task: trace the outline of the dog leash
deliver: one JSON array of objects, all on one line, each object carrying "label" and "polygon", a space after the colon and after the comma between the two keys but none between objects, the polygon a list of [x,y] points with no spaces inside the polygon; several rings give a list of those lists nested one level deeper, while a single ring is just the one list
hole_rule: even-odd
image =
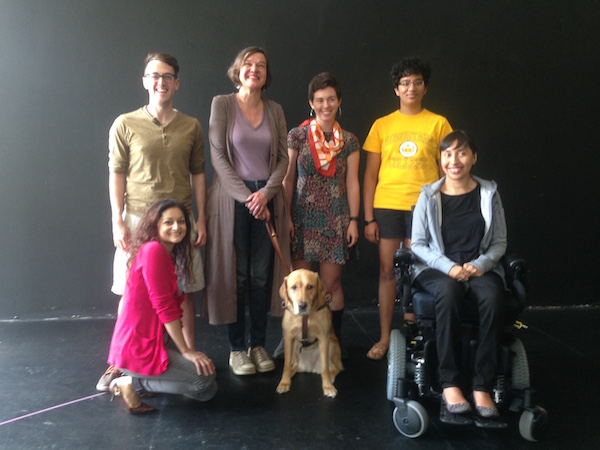
[{"label": "dog leash", "polygon": [[[271,238],[273,246],[282,264],[288,275],[291,273],[290,267],[286,263],[284,258],[278,241],[277,234],[268,218],[265,222],[267,230]],[[302,325],[302,337],[301,341],[302,347],[306,347],[313,344],[317,341],[309,342],[307,337],[308,329],[308,316],[303,316]],[[282,307],[286,310],[291,311],[287,306],[283,300],[282,302]]]},{"label": "dog leash", "polygon": [[287,274],[290,274],[291,272],[289,265],[286,262],[283,256],[278,240],[276,231],[271,223],[270,219],[266,219],[265,223],[267,230],[272,242],[272,244]]}]

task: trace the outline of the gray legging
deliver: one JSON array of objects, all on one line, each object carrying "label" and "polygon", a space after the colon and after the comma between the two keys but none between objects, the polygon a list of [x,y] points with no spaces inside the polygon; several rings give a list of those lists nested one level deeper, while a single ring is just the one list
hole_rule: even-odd
[{"label": "gray legging", "polygon": [[180,394],[198,401],[207,401],[213,398],[217,392],[216,371],[211,375],[198,375],[194,364],[183,357],[181,353],[177,350],[171,340],[167,340],[166,345],[166,349],[169,359],[167,370],[158,376],[151,376],[143,375],[123,369],[120,369],[123,374],[133,377],[133,385],[136,390],[142,389],[148,392],[152,392],[174,394]]}]

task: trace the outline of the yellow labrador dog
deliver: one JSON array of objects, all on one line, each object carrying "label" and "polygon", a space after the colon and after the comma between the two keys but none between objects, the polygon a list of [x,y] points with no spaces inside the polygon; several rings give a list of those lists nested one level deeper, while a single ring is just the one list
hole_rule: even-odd
[{"label": "yellow labrador dog", "polygon": [[291,378],[298,372],[321,373],[323,391],[324,395],[332,398],[337,395],[337,391],[333,385],[336,375],[343,369],[339,343],[334,333],[331,322],[331,312],[328,307],[328,300],[322,283],[318,274],[307,269],[298,269],[288,275],[281,286],[280,293],[285,310],[282,322],[285,349],[283,374],[276,391],[281,394],[288,392],[291,386]]}]

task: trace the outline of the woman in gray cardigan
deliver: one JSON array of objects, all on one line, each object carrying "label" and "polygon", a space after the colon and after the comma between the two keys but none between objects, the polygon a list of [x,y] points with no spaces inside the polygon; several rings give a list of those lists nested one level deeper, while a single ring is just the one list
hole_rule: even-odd
[{"label": "woman in gray cardigan", "polygon": [[[277,231],[284,256],[289,262],[289,236],[282,183],[288,164],[286,141],[287,128],[283,111],[280,105],[262,97],[262,93],[270,84],[271,76],[268,58],[260,47],[248,47],[240,52],[227,72],[237,89],[237,93],[217,96],[213,99],[209,124],[210,151],[214,174],[207,201],[206,296],[210,324],[228,324],[230,351],[229,363],[235,375],[246,375],[274,370],[275,365],[264,348],[269,301],[272,315],[281,315],[282,311],[278,288],[286,274],[281,264],[273,261],[273,248],[264,221],[270,217]],[[250,323],[249,339],[245,337],[245,303],[249,303]]]},{"label": "woman in gray cardigan", "polygon": [[462,424],[470,422],[470,405],[460,388],[466,388],[460,372],[461,337],[459,313],[461,303],[467,301],[475,302],[479,311],[479,344],[475,354],[475,362],[471,385],[475,409],[474,419],[479,426],[504,426],[495,420],[499,415],[490,394],[496,377],[499,340],[503,318],[504,286],[503,271],[499,261],[506,251],[507,239],[503,206],[495,183],[472,176],[470,172],[477,159],[477,151],[473,143],[463,131],[453,131],[440,142],[440,163],[446,177],[423,187],[413,214],[412,241],[411,249],[417,258],[414,274],[414,285],[435,295],[436,301],[436,342],[439,362],[438,371],[443,391],[440,418],[444,422]]}]

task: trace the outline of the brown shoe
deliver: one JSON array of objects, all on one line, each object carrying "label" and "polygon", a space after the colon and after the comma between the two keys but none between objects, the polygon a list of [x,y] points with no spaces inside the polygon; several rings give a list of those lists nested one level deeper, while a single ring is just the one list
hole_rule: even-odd
[{"label": "brown shoe", "polygon": [[275,369],[275,364],[266,351],[264,347],[260,346],[248,350],[248,354],[255,366],[257,371],[262,373],[271,371]]},{"label": "brown shoe", "polygon": [[131,414],[143,414],[155,412],[155,408],[142,402],[139,396],[133,387],[131,377],[120,377],[113,380],[109,386],[109,390],[113,395],[115,397],[121,397],[125,409]]}]

